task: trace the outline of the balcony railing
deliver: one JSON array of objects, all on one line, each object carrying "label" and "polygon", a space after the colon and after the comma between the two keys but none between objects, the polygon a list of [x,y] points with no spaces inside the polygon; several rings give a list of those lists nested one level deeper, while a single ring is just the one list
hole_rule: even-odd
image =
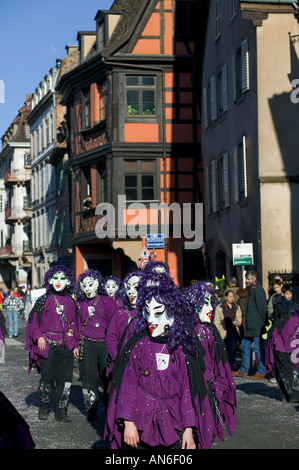
[{"label": "balcony railing", "polygon": [[22,181],[28,181],[30,178],[30,174],[24,169],[15,169],[17,170],[11,169],[7,169],[3,175],[4,183],[16,183]]}]

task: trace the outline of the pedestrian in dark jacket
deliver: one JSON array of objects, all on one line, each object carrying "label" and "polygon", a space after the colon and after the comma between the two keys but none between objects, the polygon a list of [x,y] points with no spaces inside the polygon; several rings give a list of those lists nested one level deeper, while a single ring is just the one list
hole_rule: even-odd
[{"label": "pedestrian in dark jacket", "polygon": [[264,351],[261,333],[263,326],[264,326],[267,312],[267,301],[265,292],[262,286],[257,280],[255,271],[249,271],[246,276],[247,288],[247,293],[244,320],[244,336],[241,343],[242,357],[241,368],[237,371],[233,372],[234,375],[241,376],[247,376],[250,367],[251,349],[251,344],[254,343],[254,350],[257,360],[257,372],[250,378],[259,379],[264,378],[264,372],[265,368],[264,361]]}]

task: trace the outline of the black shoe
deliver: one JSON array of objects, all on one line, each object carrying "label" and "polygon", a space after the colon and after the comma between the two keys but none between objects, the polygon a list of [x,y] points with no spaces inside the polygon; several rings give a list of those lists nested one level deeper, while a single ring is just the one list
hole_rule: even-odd
[{"label": "black shoe", "polygon": [[48,409],[44,408],[45,407],[40,407],[38,411],[38,418],[41,420],[47,420],[48,418],[48,413],[49,415]]},{"label": "black shoe", "polygon": [[65,413],[61,413],[57,414],[55,419],[60,422],[70,422],[72,421],[70,417]]}]

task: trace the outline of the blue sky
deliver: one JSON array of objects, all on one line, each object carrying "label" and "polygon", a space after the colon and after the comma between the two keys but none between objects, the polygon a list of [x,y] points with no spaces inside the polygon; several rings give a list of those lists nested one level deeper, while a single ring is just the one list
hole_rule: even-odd
[{"label": "blue sky", "polygon": [[[95,31],[94,17],[99,9],[109,9],[114,0],[52,0],[46,1],[42,0],[0,0],[0,139],[18,113],[19,108],[24,104],[27,93],[33,93],[35,89],[44,76],[56,63],[56,59],[62,59],[66,54],[65,45],[77,45],[77,31]],[[4,103],[1,87],[4,83]]]}]

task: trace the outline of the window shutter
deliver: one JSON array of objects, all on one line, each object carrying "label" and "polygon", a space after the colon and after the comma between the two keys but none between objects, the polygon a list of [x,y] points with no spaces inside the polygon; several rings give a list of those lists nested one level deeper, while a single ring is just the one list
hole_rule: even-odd
[{"label": "window shutter", "polygon": [[243,156],[243,162],[244,180],[244,198],[247,198],[248,194],[248,189],[247,170],[247,145],[246,138],[244,135],[242,140]]},{"label": "window shutter", "polygon": [[212,196],[211,198],[212,190],[211,172],[211,165],[209,165],[206,169],[207,180],[208,198],[208,213],[211,214],[212,210]]},{"label": "window shutter", "polygon": [[223,112],[226,112],[228,109],[228,98],[227,79],[227,65],[225,64],[222,68],[222,94],[221,92],[222,98],[222,108]]},{"label": "window shutter", "polygon": [[217,118],[217,111],[216,92],[216,77],[214,76],[212,76],[210,81],[210,85],[211,103],[211,117],[214,122]]},{"label": "window shutter", "polygon": [[236,74],[236,56],[234,53],[232,56],[232,73],[233,97],[234,102],[236,102],[237,98],[237,88],[236,83],[237,79]]},{"label": "window shutter", "polygon": [[207,88],[204,88],[203,91],[203,117],[204,127],[205,129],[208,128],[208,110],[207,105],[208,107],[208,103],[207,98],[208,100],[207,92]]},{"label": "window shutter", "polygon": [[223,157],[223,181],[224,201],[224,208],[228,208],[230,204],[229,184],[229,156],[227,152]]},{"label": "window shutter", "polygon": [[238,166],[238,147],[235,147],[234,150],[234,186],[235,198],[235,202],[238,203],[239,201],[239,185]]},{"label": "window shutter", "polygon": [[248,41],[246,38],[241,44],[241,52],[242,72],[242,91],[243,93],[249,90],[249,56],[248,45]]}]

